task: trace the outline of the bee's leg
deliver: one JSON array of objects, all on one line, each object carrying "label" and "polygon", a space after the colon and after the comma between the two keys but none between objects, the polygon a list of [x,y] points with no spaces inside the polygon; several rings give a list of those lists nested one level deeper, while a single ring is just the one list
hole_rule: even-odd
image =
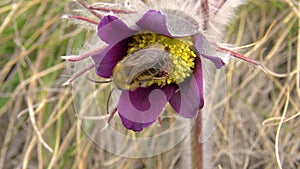
[{"label": "bee's leg", "polygon": [[142,77],[137,80],[139,83],[143,83],[152,81],[154,78],[153,77],[149,77],[143,76],[145,77]]},{"label": "bee's leg", "polygon": [[87,77],[90,82],[91,80],[91,82],[99,84],[108,83],[112,82],[112,79],[102,80],[95,80],[90,77]]},{"label": "bee's leg", "polygon": [[162,83],[161,86],[165,86],[167,84],[167,80],[168,76],[164,76],[162,77],[153,77],[153,81],[155,82],[160,81]]}]

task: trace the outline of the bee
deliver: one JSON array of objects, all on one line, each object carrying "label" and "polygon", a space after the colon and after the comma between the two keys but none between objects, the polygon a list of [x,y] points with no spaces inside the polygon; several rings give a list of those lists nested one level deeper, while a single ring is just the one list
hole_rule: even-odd
[{"label": "bee", "polygon": [[152,45],[146,48],[140,49],[130,54],[122,59],[115,67],[113,71],[112,81],[115,86],[119,89],[124,90],[129,90],[133,91],[139,87],[147,87],[151,85],[151,82],[154,82],[158,80],[166,81],[167,77],[168,64],[170,60],[169,57],[170,53],[163,49],[161,45]]}]

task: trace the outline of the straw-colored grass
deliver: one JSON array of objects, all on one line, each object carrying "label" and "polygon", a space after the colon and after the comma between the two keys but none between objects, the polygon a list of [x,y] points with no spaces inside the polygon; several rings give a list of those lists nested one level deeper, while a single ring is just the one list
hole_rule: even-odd
[{"label": "straw-colored grass", "polygon": [[[17,1],[3,0],[0,3],[0,68],[0,168],[22,168],[26,169],[35,168],[157,168],[176,168],[176,151],[170,151],[166,154],[144,159],[128,159],[116,156],[105,151],[92,142],[82,129],[75,113],[72,103],[73,99],[70,86],[61,86],[70,76],[65,70],[66,64],[59,56],[66,55],[67,49],[78,49],[83,46],[87,33],[77,26],[69,24],[59,18],[67,11],[68,1],[40,0],[21,0]],[[243,48],[239,50],[250,58],[258,60],[266,68],[264,72],[241,61],[234,60],[226,67],[227,85],[226,105],[222,120],[212,138],[216,144],[213,155],[214,165],[220,168],[243,169],[263,168],[268,169],[278,168],[292,169],[300,168],[300,117],[300,22],[300,3],[295,0],[251,0],[248,4],[241,7],[236,18],[229,27],[226,36],[226,41]]]}]

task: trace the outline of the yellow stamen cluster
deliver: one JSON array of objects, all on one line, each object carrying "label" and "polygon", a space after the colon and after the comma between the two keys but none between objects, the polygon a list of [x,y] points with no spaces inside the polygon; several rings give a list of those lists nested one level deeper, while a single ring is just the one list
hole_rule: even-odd
[{"label": "yellow stamen cluster", "polygon": [[161,44],[162,48],[170,53],[170,62],[168,65],[167,78],[158,78],[154,79],[150,82],[151,84],[156,83],[159,85],[163,85],[167,84],[174,83],[178,84],[182,82],[188,77],[189,77],[192,72],[195,65],[194,61],[197,55],[195,53],[188,44],[183,41],[178,39],[152,33],[142,33],[144,34],[133,35],[133,42],[129,43],[128,53],[131,53],[139,49],[155,44]]}]

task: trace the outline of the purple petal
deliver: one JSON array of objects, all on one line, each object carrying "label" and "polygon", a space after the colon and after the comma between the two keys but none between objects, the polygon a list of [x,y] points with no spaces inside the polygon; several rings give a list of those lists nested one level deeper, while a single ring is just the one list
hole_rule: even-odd
[{"label": "purple petal", "polygon": [[219,69],[225,65],[225,64],[221,58],[213,56],[205,55],[207,54],[202,54],[203,57],[212,61],[215,65],[217,69]]},{"label": "purple petal", "polygon": [[197,21],[193,19],[193,18],[178,10],[164,10],[162,14],[160,11],[152,10],[148,10],[143,16],[136,24],[137,25],[141,28],[155,33],[160,34],[167,36],[174,37],[182,37],[194,35],[199,32],[198,31],[199,27]]},{"label": "purple petal", "polygon": [[194,72],[194,74],[193,74],[196,80],[198,92],[199,92],[199,107],[197,108],[202,109],[204,105],[203,87],[204,89],[203,80],[203,74],[202,63],[200,59],[201,58],[196,58],[196,66]]},{"label": "purple petal", "polygon": [[97,54],[92,56],[93,59],[96,65],[97,73],[97,75],[102,76],[100,77],[108,78],[112,76],[113,69],[116,65],[123,57],[127,55],[128,40],[125,40],[118,43],[112,47],[113,46],[109,46],[104,49],[104,50]]},{"label": "purple petal", "polygon": [[162,88],[156,85],[152,85],[152,86],[145,88],[138,88],[134,91],[122,91],[118,105],[118,110],[121,115],[128,120],[134,123],[140,123],[144,124],[146,123],[150,123],[154,121],[158,118],[169,99],[172,95],[174,91],[174,86],[166,86]]},{"label": "purple petal", "polygon": [[218,69],[225,65],[225,64],[221,58],[216,56],[212,56],[216,54],[216,50],[217,50],[203,35],[199,33],[200,34],[194,35],[194,42],[196,49],[203,57],[212,61]]},{"label": "purple petal", "polygon": [[201,61],[198,57],[196,60],[196,67],[193,75],[184,81],[183,83],[179,84],[179,90],[175,93],[173,95],[170,100],[169,99],[170,104],[177,113],[183,117],[187,118],[191,118],[195,117],[196,114],[199,109],[203,108],[204,104],[203,91],[203,78]]},{"label": "purple petal", "polygon": [[115,44],[129,37],[135,33],[136,31],[128,27],[126,24],[116,17],[115,16],[107,15],[108,16],[104,16],[98,26],[98,35],[102,40],[108,44]]},{"label": "purple petal", "polygon": [[154,10],[150,10],[146,12],[139,21],[136,22],[136,25],[143,29],[159,34],[161,34],[167,36],[171,36],[171,35],[167,27],[166,18],[166,16],[161,13],[162,12]]},{"label": "purple petal", "polygon": [[156,121],[155,119],[153,122],[145,123],[140,123],[132,121],[127,119],[119,113],[119,115],[124,126],[125,127],[128,129],[132,130],[136,132],[138,132],[142,131],[142,130],[150,125]]}]

